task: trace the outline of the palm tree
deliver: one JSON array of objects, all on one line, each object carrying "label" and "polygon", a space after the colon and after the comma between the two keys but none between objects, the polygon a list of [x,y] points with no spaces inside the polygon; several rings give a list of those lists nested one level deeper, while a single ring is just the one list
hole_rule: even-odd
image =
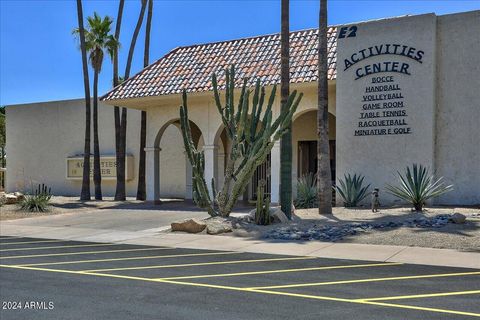
[{"label": "palm tree", "polygon": [[[281,157],[280,174],[280,195],[281,209],[290,220],[291,218],[292,194],[292,144],[291,123],[289,130],[282,136],[280,148]],[[289,0],[282,0],[281,3],[281,106],[282,110],[286,105],[289,94],[290,71],[289,64]]]},{"label": "palm tree", "polygon": [[85,132],[84,153],[82,186],[80,200],[90,200],[90,149],[91,119],[90,91],[86,49],[85,46],[85,39],[83,21],[83,12],[81,0],[77,0],[77,15],[79,27],[78,28],[78,33],[74,31],[80,39],[80,48],[82,57],[83,75],[84,80],[85,102],[86,119],[85,124]]},{"label": "palm tree", "polygon": [[[113,111],[115,122],[115,151],[118,156],[119,145],[120,139],[120,107],[115,106]],[[123,8],[125,4],[125,0],[120,0],[118,5],[118,9],[117,20],[115,27],[115,39],[120,39],[120,28],[122,24]],[[119,86],[118,67],[118,47],[113,54],[113,87]],[[117,172],[117,178],[118,176],[118,170]],[[116,160],[118,161],[118,157]]]},{"label": "palm tree", "polygon": [[[116,152],[117,166],[117,185],[116,189],[115,200],[119,201],[123,201],[126,199],[125,182],[126,139],[127,123],[127,112],[126,108],[122,108],[121,119],[119,119],[119,132],[118,136],[119,138],[116,144],[117,148]],[[129,78],[132,60],[136,42],[142,24],[147,2],[146,0],[141,0],[141,9],[130,45],[126,66],[124,80],[125,81]]]},{"label": "palm tree", "polygon": [[[146,111],[141,111],[141,126],[140,139],[139,162],[138,184],[137,191],[137,200],[146,200],[146,184],[145,180],[146,170],[145,166],[146,158],[145,152],[146,142]],[[144,59],[144,68],[149,65],[150,34],[151,28],[151,23],[153,11],[153,0],[148,0],[148,8],[146,25],[145,36]]]},{"label": "palm tree", "polygon": [[[6,166],[5,150],[6,138],[6,133],[5,112],[5,108],[4,106],[0,106],[0,168],[5,168]],[[2,187],[0,184],[0,188]]]},{"label": "palm tree", "polygon": [[[116,158],[117,164],[119,159],[121,122],[120,124],[120,109],[117,105],[114,108],[114,122],[115,132]],[[124,0],[119,0],[119,7],[117,17],[115,32],[115,38],[118,39],[120,38],[121,23],[123,15]],[[113,66],[113,86],[115,87],[119,84],[118,67],[118,48],[114,51]],[[120,174],[118,169],[117,171],[117,187],[115,195],[115,200],[120,200],[116,197],[119,193],[119,176]]]},{"label": "palm tree", "polygon": [[113,61],[114,53],[119,44],[116,38],[110,32],[113,21],[110,17],[106,16],[102,19],[95,11],[93,17],[87,17],[87,22],[88,26],[85,31],[85,48],[89,55],[89,61],[94,71],[93,94],[93,121],[94,143],[94,173],[95,195],[95,200],[102,200],[101,181],[100,154],[98,131],[98,77],[102,67],[105,49]]},{"label": "palm tree", "polygon": [[332,186],[331,177],[328,126],[328,81],[327,77],[328,73],[327,50],[327,0],[320,0],[319,23],[319,37],[318,60],[318,100],[317,123],[317,184],[318,194],[319,214],[332,214]]}]

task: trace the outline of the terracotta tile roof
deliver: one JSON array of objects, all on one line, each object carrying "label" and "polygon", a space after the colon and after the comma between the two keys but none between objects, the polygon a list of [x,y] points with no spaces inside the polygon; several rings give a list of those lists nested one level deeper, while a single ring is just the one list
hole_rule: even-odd
[{"label": "terracotta tile roof", "polygon": [[[102,97],[102,101],[174,94],[179,93],[185,88],[188,92],[199,92],[212,90],[211,78],[212,72],[217,72],[219,86],[223,87],[224,75],[224,69],[233,63],[236,67],[237,80],[240,87],[244,77],[249,77],[249,85],[253,85],[257,78],[261,78],[263,85],[272,85],[280,82],[280,34],[269,35],[176,48],[117,87],[112,90]],[[290,33],[290,57],[291,79],[292,83],[317,81],[317,63],[318,29],[310,29]],[[330,81],[336,78],[336,27],[330,27],[328,31],[328,60],[329,68],[328,73]]]}]

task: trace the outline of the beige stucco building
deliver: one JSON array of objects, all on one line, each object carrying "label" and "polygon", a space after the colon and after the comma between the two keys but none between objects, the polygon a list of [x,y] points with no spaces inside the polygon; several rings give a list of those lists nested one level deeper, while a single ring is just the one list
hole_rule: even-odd
[{"label": "beige stucco building", "polygon": [[[347,173],[362,173],[370,185],[380,188],[382,204],[395,203],[395,199],[384,192],[386,183],[394,183],[394,173],[413,163],[422,163],[454,186],[454,190],[436,200],[438,204],[480,205],[480,149],[477,145],[480,137],[480,103],[477,94],[480,77],[480,11],[440,16],[429,14],[371,21],[329,28],[329,135],[333,177],[340,178]],[[231,64],[235,64],[239,78],[261,79],[268,92],[279,80],[279,35],[267,35],[258,37],[176,48],[103,97],[100,109],[101,129],[101,153],[106,156],[114,154],[113,104],[129,108],[127,151],[131,155],[132,173],[126,187],[129,195],[135,195],[138,164],[140,121],[139,110],[147,111],[147,198],[152,201],[161,198],[192,198],[191,169],[185,156],[179,125],[179,110],[182,89],[188,90],[189,115],[192,125],[194,139],[205,154],[205,169],[207,181],[214,177],[221,186],[228,143],[212,95],[210,78],[213,71],[223,80],[223,70]],[[7,107],[7,189],[11,191],[29,180],[48,183],[57,194],[78,195],[81,180],[69,177],[68,160],[83,151],[83,100],[73,100]],[[304,97],[293,119],[293,181],[303,174],[316,171],[317,47],[317,30],[311,29],[291,33],[291,88],[304,92]],[[278,202],[279,188],[280,148],[277,142],[266,163],[258,168],[244,199],[254,199],[255,183],[262,177],[268,179],[272,202]],[[111,196],[114,191],[114,180],[104,180],[104,193]],[[279,95],[275,101],[274,115],[279,114]]]}]

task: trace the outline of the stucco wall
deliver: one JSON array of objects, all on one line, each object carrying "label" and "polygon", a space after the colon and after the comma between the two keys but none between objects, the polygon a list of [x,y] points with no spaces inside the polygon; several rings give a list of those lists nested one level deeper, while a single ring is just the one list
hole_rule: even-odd
[{"label": "stucco wall", "polygon": [[[385,192],[386,184],[397,184],[395,173],[414,163],[418,163],[433,168],[435,93],[435,53],[436,16],[432,14],[423,15],[365,22],[346,26],[349,30],[353,26],[357,28],[355,37],[346,37],[338,40],[337,73],[337,181],[347,173],[364,174],[366,182],[380,189],[381,204],[388,204],[402,202]],[[405,55],[387,53],[368,57],[368,47],[383,46],[384,51],[387,44],[397,44],[406,46],[414,51],[414,57],[420,49],[424,54],[420,62]],[[378,63],[386,63],[408,64],[408,74],[396,72],[382,72],[358,78],[357,69],[364,73],[366,67]],[[397,85],[401,90],[390,90],[382,92],[369,92],[367,88],[389,85]],[[348,68],[347,60],[353,60],[361,56],[361,49],[366,49],[367,57]],[[391,77],[392,82],[378,84],[373,82],[375,77]],[[405,111],[405,116],[386,116],[384,111]],[[399,94],[403,97],[380,99],[376,94]],[[359,130],[379,130],[377,134],[358,135]],[[405,121],[406,125],[390,125],[390,120]],[[409,128],[411,132],[407,134],[398,134],[394,130],[404,130]],[[380,125],[363,126],[367,121],[376,121]],[[365,96],[374,97],[376,101],[365,101]],[[389,108],[389,103],[395,103],[402,107]],[[377,102],[378,108],[370,109]],[[336,200],[341,204],[341,199]]]},{"label": "stucco wall", "polygon": [[160,143],[160,148],[162,149],[160,153],[160,196],[163,198],[184,198],[186,187],[186,158],[184,152],[183,141],[180,130],[176,125],[171,125],[165,130]]},{"label": "stucco wall", "polygon": [[[7,106],[6,110],[7,124],[6,128],[7,142],[7,191],[24,190],[30,190],[31,184],[44,183],[51,187],[54,194],[59,195],[78,196],[81,188],[81,180],[66,180],[66,158],[74,155],[83,153],[84,141],[84,99],[76,100],[70,100]],[[134,179],[127,182],[127,190],[128,196],[135,196],[137,188],[139,140],[140,124],[140,112],[136,110],[128,110],[127,153],[134,155]],[[115,150],[113,107],[99,103],[99,129],[100,149],[102,155],[115,155]],[[113,196],[115,192],[116,181],[102,180],[102,191],[105,196]],[[90,186],[93,193],[93,180]]]},{"label": "stucco wall", "polygon": [[[480,203],[480,149],[477,144],[480,137],[480,100],[477,96],[480,79],[480,42],[479,31],[480,11],[440,16],[430,14],[364,22],[346,26],[349,34],[350,27],[356,26],[356,37],[338,38],[337,77],[337,179],[345,173],[360,173],[365,175],[367,183],[380,188],[381,204],[403,203],[385,192],[386,184],[399,184],[394,174],[398,170],[403,172],[406,166],[416,163],[426,166],[438,177],[443,176],[446,183],[454,185],[454,190],[434,200],[434,204],[450,204],[473,205]],[[368,120],[389,119],[382,115],[383,108],[364,110],[365,102],[361,100],[367,93],[367,87],[374,87],[373,78],[379,76],[392,76],[401,90],[380,93],[401,93],[404,97],[388,101],[403,101],[403,107],[390,110],[405,110],[405,116],[391,118],[406,121],[406,126],[396,126],[411,129],[410,134],[377,134],[358,136],[355,130],[362,129],[388,129],[389,127],[372,126],[361,129],[359,123]],[[413,50],[415,58],[418,50],[422,50],[424,56],[419,60],[400,54],[385,54],[368,57],[368,48],[366,58],[349,67],[345,59],[354,60],[353,53],[357,53],[356,59],[361,55],[361,49],[383,45],[406,45]],[[396,61],[409,64],[408,73],[388,72],[373,74],[358,78],[356,70],[377,62]],[[374,117],[364,118],[370,112]]]},{"label": "stucco wall", "polygon": [[[335,126],[331,125],[330,138],[336,138],[337,181],[345,173],[363,173],[371,186],[381,187],[381,204],[393,203],[395,199],[385,193],[385,184],[395,182],[394,173],[413,163],[421,163],[435,170],[438,176],[444,176],[446,182],[455,184],[455,191],[440,197],[436,203],[449,204],[480,204],[480,149],[477,145],[480,137],[480,100],[477,96],[480,71],[480,45],[478,27],[480,11],[436,17],[432,14],[380,20],[354,24],[357,28],[356,36],[337,40],[337,80],[329,82],[329,112],[336,117]],[[79,195],[81,180],[66,180],[65,158],[83,153],[84,113],[83,99],[7,106],[7,191],[30,187],[30,181],[49,184],[57,195]],[[188,166],[185,159],[181,134],[175,123],[179,118],[180,95],[136,99],[128,102],[131,107],[147,110],[147,148],[160,148],[158,177],[154,176],[151,162],[147,156],[147,189],[152,190],[152,180],[160,180],[160,197],[183,198],[189,191]],[[410,64],[410,75],[394,73],[395,83],[399,85],[404,96],[407,126],[412,130],[411,134],[355,136],[362,111],[362,97],[367,86],[371,86],[372,75],[354,80],[355,69],[375,62],[393,61]],[[219,141],[222,124],[211,92],[189,94],[189,117],[201,133],[200,146],[205,146],[208,155],[216,153],[217,157],[206,156],[206,175],[221,175],[223,168],[218,156],[222,151]],[[291,90],[297,89],[305,94],[294,117],[293,130],[293,175],[294,189],[297,175],[298,140],[316,140],[316,116],[314,111],[317,107],[316,83],[292,84]],[[422,63],[401,55],[383,55],[366,59],[345,70],[344,59],[361,49],[387,43],[398,43],[424,51]],[[137,184],[140,111],[128,109],[127,151],[134,156],[134,179],[126,183],[129,196],[135,196]],[[100,104],[99,113],[101,154],[114,155],[114,138],[113,107]],[[115,182],[103,180],[103,190],[106,197],[114,194]],[[279,169],[279,149],[277,145],[272,151],[272,167]],[[278,93],[273,110],[274,117],[278,115],[280,108],[280,98]],[[391,75],[387,71],[379,75]]]},{"label": "stucco wall", "polygon": [[438,199],[438,203],[461,204],[480,204],[480,149],[479,145],[480,133],[480,101],[478,97],[480,85],[480,11],[466,13],[441,16],[437,18],[437,103],[436,132],[436,142],[435,155],[437,174],[444,177],[446,183],[454,184],[454,190],[444,195]]},{"label": "stucco wall", "polygon": [[[157,147],[158,141],[160,149],[159,165],[160,197],[184,197],[186,185],[186,165],[184,160],[183,143],[180,132],[174,124],[178,121],[181,98],[178,94],[170,97],[160,97],[155,101],[151,101],[147,107],[147,146]],[[211,92],[195,94],[188,94],[189,120],[195,124],[201,132],[200,148],[205,145],[214,146],[216,158],[213,165],[218,186],[222,185],[223,164],[223,146],[220,140],[220,134],[223,129],[222,123]],[[316,83],[306,83],[308,84],[292,85],[291,91],[295,89],[305,94],[294,117],[292,142],[293,146],[293,165],[292,172],[294,195],[297,176],[297,146],[299,140],[316,140],[316,112],[317,106]],[[329,111],[333,116],[336,111],[335,82],[330,82],[329,87]],[[279,105],[280,97],[278,94],[273,109],[274,118],[278,115],[280,109]],[[330,138],[335,139],[335,124],[331,122]],[[267,91],[267,96],[269,96],[270,87]],[[239,92],[235,95],[238,100]]]}]

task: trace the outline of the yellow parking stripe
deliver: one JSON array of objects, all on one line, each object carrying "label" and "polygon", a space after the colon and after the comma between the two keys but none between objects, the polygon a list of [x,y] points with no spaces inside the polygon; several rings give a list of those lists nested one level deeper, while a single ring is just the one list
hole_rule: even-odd
[{"label": "yellow parking stripe", "polygon": [[38,250],[55,249],[72,248],[85,247],[112,246],[116,246],[121,244],[87,244],[85,245],[77,245],[57,246],[38,247],[26,248],[20,248],[4,249],[0,249],[0,252],[23,251],[32,250]]},{"label": "yellow parking stripe", "polygon": [[17,242],[0,242],[0,246],[8,245],[21,244],[26,244],[43,243],[61,242],[67,242],[70,240],[43,240],[39,241],[27,241],[21,242],[23,241]]},{"label": "yellow parking stripe", "polygon": [[19,239],[24,238],[26,237],[18,236],[2,236],[1,235],[0,240],[8,240]]},{"label": "yellow parking stripe", "polygon": [[[132,257],[117,258],[105,259],[86,260],[70,261],[55,262],[47,263],[49,262],[30,264],[22,264],[23,267],[28,266],[28,267],[32,266],[53,265],[75,264],[88,263],[102,262],[119,261],[141,260],[152,259],[168,258],[177,257],[183,257],[198,256],[221,255],[234,254],[238,254],[241,252],[216,252],[212,253],[203,253],[185,254],[163,255],[154,256]],[[170,249],[175,249],[173,248],[164,248],[165,250]]]},{"label": "yellow parking stripe", "polygon": [[472,291],[450,292],[435,293],[425,294],[412,295],[396,296],[383,297],[371,298],[367,298],[357,299],[355,300],[368,301],[382,301],[389,300],[410,299],[422,298],[439,297],[458,295],[461,295],[480,294],[480,290],[472,290]]},{"label": "yellow parking stripe", "polygon": [[453,310],[420,307],[405,305],[393,304],[370,301],[336,298],[329,297],[301,294],[285,292],[280,292],[267,290],[253,289],[249,289],[249,291],[267,294],[280,295],[287,296],[304,298],[320,300],[326,300],[348,302],[353,303],[366,304],[398,308],[418,310],[452,314],[473,316],[480,317],[480,314]]},{"label": "yellow parking stripe", "polygon": [[98,272],[113,271],[136,270],[152,269],[189,267],[198,266],[218,265],[231,264],[241,264],[245,263],[268,262],[285,261],[298,260],[319,259],[316,257],[295,257],[291,258],[278,258],[262,259],[242,260],[222,261],[210,262],[194,263],[182,264],[160,265],[149,266],[131,267],[118,268],[100,269],[83,270],[83,272]]},{"label": "yellow parking stripe", "polygon": [[162,278],[160,279],[167,280],[194,279],[203,278],[223,277],[240,276],[250,275],[267,274],[284,273],[295,272],[314,271],[318,270],[341,269],[351,268],[374,267],[401,265],[403,263],[376,263],[374,264],[368,264],[346,265],[328,266],[314,267],[302,268],[288,269],[272,270],[258,271],[235,273],[214,274],[204,275],[183,276],[177,277],[172,277]]},{"label": "yellow parking stripe", "polygon": [[253,292],[257,293],[287,296],[330,301],[334,301],[359,304],[364,304],[398,308],[444,313],[480,317],[480,314],[474,313],[451,310],[403,305],[385,303],[379,302],[348,299],[331,297],[300,294],[256,289],[224,286],[196,283],[183,282],[179,281],[158,279],[152,279],[140,277],[117,275],[113,274],[91,273],[77,271],[53,269],[31,267],[8,265],[0,265],[0,267],[9,268],[32,270],[51,272],[90,275],[104,277],[116,278],[134,280],[154,282],[174,284],[190,286],[215,288],[220,289],[247,292]]},{"label": "yellow parking stripe", "polygon": [[435,308],[423,307],[407,305],[394,304],[378,302],[368,301],[358,301],[361,303],[381,306],[408,309],[434,312],[451,314],[462,315],[476,317],[480,317],[480,313],[475,313],[459,311],[455,310],[441,309]]},{"label": "yellow parking stripe", "polygon": [[[159,247],[149,248],[130,249],[108,250],[92,251],[72,252],[62,253],[48,254],[26,255],[14,256],[0,257],[0,260],[7,259],[33,258],[41,257],[64,256],[76,255],[95,254],[111,253],[124,252],[146,251],[153,250],[171,250],[175,248]],[[33,264],[36,265],[42,265],[45,263]],[[49,264],[48,262],[44,264]]]},{"label": "yellow parking stripe", "polygon": [[392,277],[382,278],[360,279],[350,280],[332,281],[328,282],[306,283],[295,284],[283,285],[272,286],[260,287],[252,287],[248,289],[273,289],[292,288],[301,287],[316,286],[329,285],[344,284],[361,283],[383,281],[405,280],[414,279],[430,278],[441,277],[466,276],[473,275],[479,275],[480,272],[464,272],[462,273],[458,273],[436,274],[427,275],[407,276]]}]

